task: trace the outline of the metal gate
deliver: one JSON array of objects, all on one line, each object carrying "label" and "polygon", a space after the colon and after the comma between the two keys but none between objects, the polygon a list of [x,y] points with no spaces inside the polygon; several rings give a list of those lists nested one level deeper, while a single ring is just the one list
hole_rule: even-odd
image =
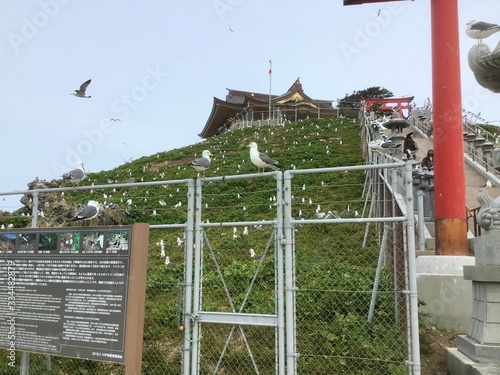
[{"label": "metal gate", "polygon": [[[415,249],[411,166],[401,162],[386,164],[301,170],[198,179],[196,184],[195,249],[193,260],[193,308],[186,326],[185,350],[191,353],[190,361],[185,357],[182,370],[184,375],[229,373],[248,374],[317,374],[334,373],[357,374],[420,373],[416,279],[414,263]],[[355,189],[348,184],[340,182],[347,173],[363,173],[366,177],[358,198],[348,202],[336,202],[333,194],[329,202],[315,201],[312,197],[321,196],[314,189]],[[302,244],[301,231],[304,225],[318,228],[317,242],[332,241],[331,255],[320,251],[314,257],[301,251],[314,251],[315,243]],[[267,194],[269,198],[268,214],[265,218],[257,217],[263,212],[260,200],[255,211],[239,202],[242,194]],[[225,222],[208,220],[208,212],[217,204],[234,213],[235,221]],[[243,181],[248,185],[257,180],[270,178],[274,180],[261,190],[238,189],[230,186],[232,181]],[[268,301],[259,301],[265,308],[251,300],[252,291],[260,286],[260,296],[270,285],[270,275],[274,279]],[[226,184],[228,193],[214,198],[209,191],[212,184]],[[241,240],[249,232],[259,233],[260,245],[253,245],[252,240]],[[314,176],[315,184],[305,186],[303,176]],[[214,247],[210,238],[226,238],[222,245]],[[250,246],[260,249],[254,257],[247,256]],[[346,205],[343,212],[331,208],[338,204]],[[223,204],[216,199],[227,200],[227,196],[234,198]],[[335,240],[341,233],[344,243]],[[359,252],[359,256],[352,256],[346,252]],[[246,196],[241,202],[255,201]],[[311,191],[309,199],[303,191]],[[267,278],[261,285],[258,281]]]}]

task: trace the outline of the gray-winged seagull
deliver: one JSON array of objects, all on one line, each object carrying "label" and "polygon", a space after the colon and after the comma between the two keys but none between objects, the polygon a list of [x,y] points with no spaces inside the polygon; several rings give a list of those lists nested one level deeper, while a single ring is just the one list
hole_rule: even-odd
[{"label": "gray-winged seagull", "polygon": [[262,153],[258,151],[258,147],[255,142],[251,142],[249,146],[250,148],[250,158],[253,164],[258,167],[259,173],[262,167],[262,173],[265,167],[268,167],[274,170],[277,170],[283,167],[279,163],[279,162]]},{"label": "gray-winged seagull", "polygon": [[86,174],[83,163],[81,161],[77,163],[77,167],[75,169],[63,174],[62,179],[64,180],[68,180],[73,182],[77,182],[81,181],[86,178]]},{"label": "gray-winged seagull", "polygon": [[98,216],[100,208],[100,206],[98,202],[93,200],[89,200],[87,206],[85,207],[72,219],[69,221],[75,221],[80,220],[89,222],[93,219]]},{"label": "gray-winged seagull", "polygon": [[81,84],[80,88],[76,90],[75,89],[73,94],[72,92],[71,95],[82,98],[91,98],[91,96],[86,95],[86,90],[88,86],[91,82],[91,79],[88,80]]},{"label": "gray-winged seagull", "polygon": [[471,38],[479,40],[479,42],[482,42],[482,39],[486,38],[499,31],[500,31],[500,26],[498,25],[485,22],[472,20],[467,23],[466,34]]},{"label": "gray-winged seagull", "polygon": [[250,251],[250,256],[253,258],[257,259],[261,259],[263,258],[263,254],[256,254],[253,248],[251,248]]},{"label": "gray-winged seagull", "polygon": [[209,168],[211,163],[210,155],[211,157],[212,155],[209,150],[204,150],[202,153],[202,157],[194,160],[188,165],[193,168],[197,171],[199,172],[203,172],[203,175],[205,175],[205,170]]}]

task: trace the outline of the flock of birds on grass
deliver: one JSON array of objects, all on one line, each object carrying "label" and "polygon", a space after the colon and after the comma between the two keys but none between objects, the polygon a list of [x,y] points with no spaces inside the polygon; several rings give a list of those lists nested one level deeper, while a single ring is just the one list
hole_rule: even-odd
[{"label": "flock of birds on grass", "polygon": [[[265,168],[270,168],[274,170],[278,170],[283,167],[278,162],[267,155],[258,151],[258,147],[255,142],[251,142],[249,146],[250,148],[250,158],[253,164],[258,168],[258,172],[264,172]],[[94,200],[90,200],[88,203],[71,221],[78,221],[89,222],[98,216],[102,208],[98,202]],[[204,178],[205,176],[205,171],[211,166],[211,160],[210,156],[213,156],[209,150],[204,150],[202,153],[202,157],[194,159],[189,165],[199,173],[202,172]],[[76,182],[80,182],[85,179],[86,175],[83,162],[78,162],[76,168],[62,175],[63,181]],[[89,80],[78,90],[74,91],[80,93],[76,96],[85,97],[85,89],[84,85],[91,82]],[[180,201],[178,205],[182,205]]]},{"label": "flock of birds on grass", "polygon": [[[279,162],[268,155],[260,151],[256,142],[252,142],[248,145],[250,160],[257,169],[258,174],[264,172],[266,168],[276,171],[283,168]],[[92,220],[101,215],[106,207],[106,201],[102,205],[96,200],[89,200],[86,206],[81,209],[70,221],[80,221],[83,225],[90,224]],[[197,171],[198,175],[205,177],[205,172],[211,167],[213,154],[208,150],[204,150],[200,158],[196,158],[190,162],[187,166]],[[69,183],[79,183],[87,178],[87,174],[83,162],[78,162],[75,169],[69,171],[62,175],[62,187]],[[79,98],[92,98],[86,93],[91,81],[90,78],[71,94]],[[317,211],[314,217],[326,219],[332,216],[340,218],[344,218],[349,209],[348,205],[341,215],[336,215],[332,210],[325,213]],[[160,256],[165,259],[165,264],[168,268],[176,266],[165,253],[165,245],[162,239],[161,244],[161,252]],[[331,137],[332,133],[338,132],[336,127],[329,129],[331,141],[327,142],[336,142],[340,145],[344,144],[341,137]],[[296,140],[289,143],[283,135],[283,144],[289,144],[292,149],[303,143]],[[254,249],[249,249],[251,259],[262,259],[264,255],[256,253]],[[178,235],[177,238],[177,248],[184,248],[184,238]],[[254,134],[255,139],[259,139],[266,145],[268,141],[266,137],[261,138],[257,130]],[[221,150],[220,155],[223,164],[225,164],[226,152]],[[320,137],[321,126],[316,125],[316,136]],[[331,146],[326,145],[325,151],[328,156],[331,151]],[[265,227],[261,225],[254,225],[254,230],[264,229]],[[238,237],[236,228],[233,228],[233,239]],[[243,235],[248,235],[248,227],[243,228]],[[162,206],[168,204],[163,200],[158,201]],[[276,197],[274,197],[274,202],[271,202],[270,209],[275,205]],[[108,183],[118,183],[115,180],[108,179]],[[128,199],[126,205],[132,205],[132,200]],[[308,135],[303,135],[303,141],[307,141]],[[44,217],[43,210],[39,210],[39,215]],[[183,203],[179,202],[174,208],[178,208]],[[268,134],[274,135],[272,127]],[[298,217],[305,218],[301,211]],[[296,166],[293,163],[290,167],[295,170]],[[136,182],[131,176],[130,182]],[[118,119],[111,119],[111,121],[121,121]],[[145,165],[143,172],[148,171]],[[312,205],[312,200],[309,198],[309,204]],[[104,198],[107,199],[107,194],[103,194]],[[307,162],[310,159],[304,159],[303,162]],[[345,123],[342,118],[340,124]],[[159,178],[163,178],[164,174],[159,176]],[[236,168],[241,169],[241,164]],[[305,129],[305,125],[302,125],[302,129]],[[64,191],[60,195],[64,197]],[[310,139],[309,145],[313,144]],[[156,210],[153,210],[154,217]],[[328,129],[332,125],[328,124]],[[353,118],[352,122],[357,121]],[[286,128],[285,133],[289,131]],[[244,159],[241,163],[245,163]],[[128,172],[132,176],[131,171]]]}]

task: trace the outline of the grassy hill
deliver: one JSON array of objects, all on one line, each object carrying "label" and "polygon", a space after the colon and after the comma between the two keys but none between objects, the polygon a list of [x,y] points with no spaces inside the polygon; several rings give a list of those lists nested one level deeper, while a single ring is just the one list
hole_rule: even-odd
[{"label": "grassy hill", "polygon": [[[359,249],[367,225],[355,224],[319,225],[303,225],[295,233],[298,281],[302,290],[309,291],[297,295],[299,350],[303,356],[299,363],[299,373],[316,374],[335,373],[405,374],[400,331],[391,323],[394,307],[392,278],[389,273],[382,273],[380,291],[391,291],[379,297],[375,321],[369,325],[366,320],[366,307],[370,302],[369,292],[354,297],[351,291],[370,290],[373,282],[380,243],[372,228],[366,248]],[[250,162],[248,144],[254,140],[259,146],[259,150],[278,160],[285,170],[364,165],[358,120],[345,119],[311,119],[278,127],[250,128],[232,131],[190,146],[143,157],[109,171],[89,174],[83,184],[104,185],[113,183],[167,181],[197,178],[197,173],[187,165],[206,148],[214,155],[206,177],[256,173],[258,169]],[[274,232],[271,227],[262,229],[250,225],[246,236],[243,228],[221,227],[205,229],[208,242],[204,245],[203,309],[210,311],[237,311],[274,314],[275,304]],[[182,324],[184,244],[177,246],[177,238],[183,239],[183,228],[151,229],[150,237],[143,363],[143,374],[179,374],[183,333],[179,328]],[[90,199],[99,201],[107,212],[99,225],[145,222],[152,224],[183,224],[186,220],[187,189],[185,184],[161,184],[156,186],[127,187],[66,192],[62,198],[70,215]],[[272,178],[245,178],[245,179],[209,182],[203,185],[203,222],[219,222],[270,220],[275,219],[276,181]],[[344,173],[326,173],[295,176],[292,181],[294,218],[301,214],[313,219],[316,210],[341,212],[348,205],[351,214],[364,208],[363,190],[365,179],[363,171]],[[246,330],[262,374],[274,373],[275,330],[254,327]],[[202,334],[202,373],[212,373],[231,327],[207,325]],[[124,370],[119,366],[54,357],[52,374],[121,374]],[[235,331],[220,366],[228,373],[254,374],[241,334]],[[42,356],[32,355],[31,374],[45,373]],[[249,248],[268,253],[257,275],[258,262],[249,255]],[[166,267],[160,254],[160,241],[175,267]],[[7,374],[19,373],[10,368],[1,359],[0,372]],[[374,359],[363,363],[344,359],[361,356]],[[219,276],[217,265],[224,275],[225,289]],[[255,276],[254,286],[247,296],[248,285]],[[68,225],[62,218],[58,225]]]}]

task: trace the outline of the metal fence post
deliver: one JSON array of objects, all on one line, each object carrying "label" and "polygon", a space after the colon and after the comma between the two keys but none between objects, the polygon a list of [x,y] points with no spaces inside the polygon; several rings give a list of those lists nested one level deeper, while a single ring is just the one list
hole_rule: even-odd
[{"label": "metal fence post", "polygon": [[284,176],[285,204],[284,230],[285,232],[285,274],[286,280],[285,284],[286,294],[286,331],[287,375],[296,375],[296,341],[295,336],[296,330],[295,301],[295,282],[293,252],[293,230],[291,222],[292,215],[291,198],[291,180],[293,176],[290,171],[285,171]]},{"label": "metal fence post", "polygon": [[407,235],[408,257],[408,270],[409,286],[410,308],[411,330],[411,342],[412,350],[411,354],[412,370],[413,375],[420,375],[420,355],[419,332],[417,284],[415,258],[416,258],[415,249],[414,215],[413,181],[412,176],[412,167],[411,163],[406,163],[405,169],[406,185],[406,197],[407,219]]},{"label": "metal fence post", "polygon": [[417,195],[417,210],[418,220],[419,248],[420,252],[425,250],[425,229],[424,206],[424,194],[422,190],[418,190]]},{"label": "metal fence post", "polygon": [[[191,332],[194,337],[199,337],[200,326],[199,328],[198,314],[200,310],[201,292],[201,246],[203,239],[203,233],[201,212],[202,206],[202,184],[201,179],[197,179],[196,182],[195,219],[195,243],[194,262],[193,293],[194,295],[193,300],[192,325]],[[199,344],[198,340],[193,340],[192,344],[191,363],[191,374],[194,375],[198,374],[199,360]],[[189,341],[189,336],[190,332],[186,331],[184,339]]]},{"label": "metal fence post", "polygon": [[277,217],[276,224],[277,234],[276,238],[277,276],[277,307],[278,329],[278,375],[285,375],[285,321],[284,308],[285,304],[284,297],[284,276],[283,247],[285,243],[285,239],[283,236],[283,172],[276,172],[277,188]]},{"label": "metal fence post", "polygon": [[186,239],[185,270],[184,275],[184,288],[185,288],[183,321],[184,329],[182,361],[182,371],[183,375],[189,375],[190,365],[190,346],[189,333],[191,330],[192,295],[193,284],[193,236],[195,207],[195,191],[194,180],[187,181],[188,191]]}]

